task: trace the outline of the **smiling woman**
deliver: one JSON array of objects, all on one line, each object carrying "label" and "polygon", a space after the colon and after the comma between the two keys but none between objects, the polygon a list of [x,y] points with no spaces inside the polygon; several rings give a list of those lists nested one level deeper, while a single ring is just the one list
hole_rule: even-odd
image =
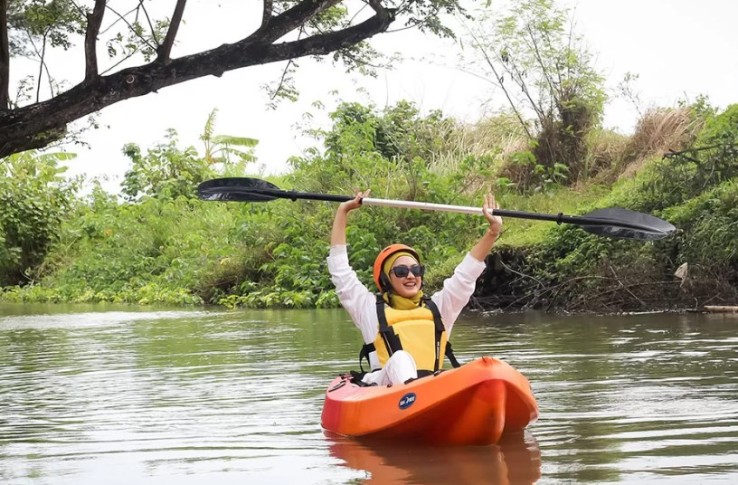
[{"label": "smiling woman", "polygon": [[460,264],[452,276],[444,282],[443,289],[428,297],[423,294],[422,287],[424,269],[417,251],[403,244],[393,244],[380,251],[373,265],[373,277],[379,293],[375,295],[362,284],[348,262],[345,233],[348,213],[360,207],[367,192],[358,192],[355,198],[341,203],[335,215],[331,236],[331,245],[328,266],[339,300],[361,332],[364,342],[360,355],[360,361],[367,358],[371,372],[361,374],[361,380],[366,384],[390,385],[399,384],[442,370],[445,356],[456,366],[448,339],[455,321],[473,293],[476,280],[486,267],[484,261],[499,235],[502,227],[502,219],[488,211],[497,207],[493,195],[487,194],[482,211],[489,223],[489,228]]}]

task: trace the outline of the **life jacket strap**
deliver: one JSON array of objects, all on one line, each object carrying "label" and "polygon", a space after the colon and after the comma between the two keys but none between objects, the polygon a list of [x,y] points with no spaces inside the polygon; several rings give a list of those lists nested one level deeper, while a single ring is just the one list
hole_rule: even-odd
[{"label": "life jacket strap", "polygon": [[370,372],[371,370],[371,363],[369,359],[369,353],[376,351],[374,344],[375,343],[363,344],[359,356],[360,371],[365,374],[362,363],[363,359],[366,359]]},{"label": "life jacket strap", "polygon": [[385,302],[381,294],[376,294],[376,302],[377,314],[379,325],[379,334],[383,341],[390,357],[396,352],[403,349],[402,345],[399,338],[392,327],[387,322],[385,311]]},{"label": "life jacket strap", "polygon": [[435,356],[435,360],[433,372],[436,372],[440,369],[442,356],[440,354],[440,349],[442,337],[445,328],[439,311],[437,305],[433,302],[431,298],[423,297],[422,302],[431,312],[433,316],[435,328],[435,341],[434,346]]},{"label": "life jacket strap", "polygon": [[454,355],[451,343],[450,341],[447,341],[446,346],[445,354],[451,364],[453,368],[457,368],[461,366],[461,365]]}]

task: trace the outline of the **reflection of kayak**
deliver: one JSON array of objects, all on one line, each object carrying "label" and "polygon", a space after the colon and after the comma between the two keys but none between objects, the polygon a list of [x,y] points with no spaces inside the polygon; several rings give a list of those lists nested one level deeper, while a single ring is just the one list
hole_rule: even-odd
[{"label": "reflection of kayak", "polygon": [[341,376],[332,381],[327,390],[322,415],[322,426],[328,431],[346,436],[388,439],[434,444],[490,444],[498,442],[503,432],[521,430],[538,417],[538,407],[527,379],[507,363],[490,357],[482,357],[460,367],[416,380],[404,385],[392,386],[361,386],[351,383],[351,376]]},{"label": "reflection of kayak", "polygon": [[371,476],[360,483],[377,484],[419,483],[424,485],[453,483],[457,485],[487,483],[499,485],[513,484],[520,485],[535,484],[541,477],[541,463],[540,450],[534,438],[521,432],[506,433],[497,445],[483,446],[430,447],[404,446],[400,443],[384,442],[365,442],[328,435],[330,455],[341,460],[347,468],[366,471]]}]

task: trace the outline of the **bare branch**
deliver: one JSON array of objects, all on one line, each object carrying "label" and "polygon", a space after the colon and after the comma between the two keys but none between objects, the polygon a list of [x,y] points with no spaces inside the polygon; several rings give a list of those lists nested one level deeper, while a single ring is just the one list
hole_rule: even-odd
[{"label": "bare branch", "polygon": [[144,37],[137,33],[135,28],[131,24],[124,16],[108,5],[107,8],[113,12],[119,19],[120,21],[124,22],[129,30],[133,33],[144,43],[149,46],[152,50],[156,51],[157,46],[153,45]]},{"label": "bare branch", "polygon": [[[296,66],[294,59],[289,59],[285,67],[282,72],[279,82],[272,95],[270,100],[275,100],[279,95],[287,81],[290,71],[291,66]],[[301,27],[298,36],[298,41],[301,37],[304,32],[304,29]]]},{"label": "bare branch", "polygon": [[186,3],[186,0],[178,0],[175,6],[174,12],[170,22],[166,36],[163,43],[158,50],[158,61],[164,63],[169,62],[171,52],[182,18]]},{"label": "bare branch", "polygon": [[45,62],[46,42],[47,42],[46,31],[42,38],[42,45],[41,50],[38,54],[40,59],[39,64],[39,69],[37,82],[36,99],[37,104],[40,99],[40,90],[41,86],[42,78]]},{"label": "bare branch", "polygon": [[630,290],[631,285],[626,286],[622,281],[611,264],[608,263],[608,266],[618,284],[619,287],[623,289],[627,292],[636,300],[640,303],[642,307],[646,307],[646,304],[635,294]]},{"label": "bare branch", "polygon": [[[529,104],[536,114],[542,125],[546,115],[544,108],[537,103],[533,98],[528,87],[528,85],[525,81],[525,73],[521,71],[519,65],[514,60],[510,62],[502,62],[503,67],[513,81],[518,85],[528,101]],[[496,53],[497,58],[501,61],[500,56]]]},{"label": "bare branch", "polygon": [[106,4],[106,0],[96,0],[92,13],[87,15],[88,24],[85,35],[84,47],[85,55],[85,81],[91,81],[98,73],[98,66],[96,50],[96,45],[97,39],[103,19]]},{"label": "bare branch", "polygon": [[39,64],[38,74],[36,82],[36,102],[39,102],[40,98],[40,91],[44,72],[46,72],[49,85],[49,92],[50,96],[54,97],[54,89],[51,74],[48,65],[45,61],[46,48],[49,29],[40,36],[42,41],[40,49],[36,44],[31,34],[25,31],[29,43],[32,47],[35,54],[36,58],[30,57],[28,58],[34,60],[38,58]]},{"label": "bare branch", "polygon": [[287,77],[289,74],[290,69],[295,63],[294,59],[289,59],[285,67],[282,72],[278,85],[271,97],[272,101],[276,99],[282,89],[282,88],[287,81]]},{"label": "bare branch", "polygon": [[105,75],[112,71],[120,65],[124,63],[129,59],[133,57],[138,53],[134,51],[132,51],[127,54],[112,65],[106,69],[100,74]]},{"label": "bare branch", "polygon": [[502,77],[488,53],[486,48],[482,44],[479,39],[473,31],[469,29],[470,34],[475,43],[477,48],[482,54],[485,61],[492,71],[497,81],[496,85],[500,87],[507,99],[510,106],[529,139],[530,140],[534,139],[516,105],[507,89],[504,85]]},{"label": "bare branch", "polygon": [[[155,43],[158,45],[159,41],[157,37],[157,32],[152,22],[147,9],[146,8],[143,0],[139,0],[139,5],[135,8],[136,12],[143,11],[143,15],[145,16],[147,22],[151,33]],[[136,18],[139,16],[137,14]]]},{"label": "bare branch", "polygon": [[[526,30],[530,38],[532,50],[533,50],[534,56],[540,67],[544,77],[555,100],[557,101],[561,98],[561,94],[557,88],[557,86],[551,78],[549,74],[549,69],[547,69],[541,54],[538,43],[536,40],[535,34],[532,30],[530,24],[526,24]],[[556,69],[557,73],[560,73],[560,69]],[[561,79],[559,79],[559,86],[561,82]],[[550,40],[549,42],[549,48],[550,46]]]},{"label": "bare branch", "polygon": [[10,65],[10,60],[7,11],[8,9],[8,0],[0,0],[0,111],[9,108],[9,87]]},{"label": "bare branch", "polygon": [[121,22],[126,23],[128,29],[131,29],[131,25],[125,20],[125,16],[126,16],[137,10],[137,7],[129,10],[129,11],[122,15],[114,9],[108,5],[107,8],[113,12],[117,17],[117,19],[113,20],[106,28],[101,31],[102,34],[106,34],[115,27]]},{"label": "bare branch", "polygon": [[50,69],[48,64],[44,62],[43,65],[43,69],[46,73],[49,89],[50,96],[54,96],[54,83]]}]

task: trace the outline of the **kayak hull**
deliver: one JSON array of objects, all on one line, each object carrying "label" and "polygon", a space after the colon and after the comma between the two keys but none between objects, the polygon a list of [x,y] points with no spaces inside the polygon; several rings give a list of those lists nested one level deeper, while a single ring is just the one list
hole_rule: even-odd
[{"label": "kayak hull", "polygon": [[490,357],[482,357],[455,369],[447,370],[437,375],[421,378],[404,385],[388,386],[361,386],[351,383],[350,377],[340,376],[332,381],[326,392],[321,422],[325,430],[345,436],[431,444],[456,445],[483,445],[497,443],[505,431],[520,431],[538,418],[538,407],[528,380],[506,362]]}]

